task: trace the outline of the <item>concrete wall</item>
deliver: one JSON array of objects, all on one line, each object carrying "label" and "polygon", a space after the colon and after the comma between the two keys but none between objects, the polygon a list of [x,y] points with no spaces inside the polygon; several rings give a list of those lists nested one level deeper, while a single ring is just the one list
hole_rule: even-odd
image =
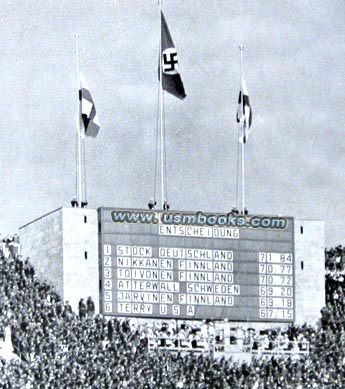
[{"label": "concrete wall", "polygon": [[20,228],[20,235],[23,260],[30,257],[30,261],[34,266],[37,276],[43,281],[47,281],[55,286],[55,288],[62,298],[64,289],[63,284],[62,235],[62,209],[60,208],[31,222]]},{"label": "concrete wall", "polygon": [[320,311],[325,304],[325,257],[324,250],[325,246],[324,241],[324,221],[299,220],[295,220],[295,295],[296,309],[295,314],[296,320],[296,324],[303,324],[306,322],[311,324],[316,323],[321,316]]},{"label": "concrete wall", "polygon": [[93,209],[79,208],[62,208],[63,237],[63,243],[64,283],[64,299],[69,301],[73,308],[77,308],[80,298],[84,298],[86,302],[87,296],[91,296],[95,304],[97,313],[99,309],[99,278],[98,274],[99,270],[98,265],[98,218],[97,211]]},{"label": "concrete wall", "polygon": [[99,307],[98,246],[98,226],[97,211],[93,209],[79,208],[60,208],[35,220],[20,228],[20,236],[22,247],[22,254],[24,259],[29,256],[31,262],[34,266],[37,274],[41,280],[51,283],[64,301],[68,300],[76,312],[80,298],[92,297],[98,313]]}]

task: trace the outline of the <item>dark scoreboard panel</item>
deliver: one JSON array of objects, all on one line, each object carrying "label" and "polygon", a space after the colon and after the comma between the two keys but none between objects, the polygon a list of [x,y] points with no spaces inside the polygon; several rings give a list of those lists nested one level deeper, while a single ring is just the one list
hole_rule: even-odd
[{"label": "dark scoreboard panel", "polygon": [[294,236],[293,219],[257,216],[240,216],[234,221],[230,215],[204,214],[197,219],[197,213],[168,213],[139,210],[100,208],[99,213],[101,296],[102,314],[109,315],[135,317],[147,317],[185,319],[221,319],[253,321],[274,321],[293,322],[295,301],[294,296]]}]

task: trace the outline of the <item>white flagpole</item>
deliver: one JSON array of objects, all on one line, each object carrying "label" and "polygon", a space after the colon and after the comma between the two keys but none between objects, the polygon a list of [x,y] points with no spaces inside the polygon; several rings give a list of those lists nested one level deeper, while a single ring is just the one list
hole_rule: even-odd
[{"label": "white flagpole", "polygon": [[83,152],[83,164],[84,172],[83,176],[84,186],[84,206],[87,205],[87,181],[86,164],[86,147],[85,136],[82,140]]},{"label": "white flagpole", "polygon": [[[241,151],[241,163],[242,183],[242,214],[246,213],[245,212],[245,174],[244,153],[244,122],[243,111],[241,113],[242,118],[241,116],[240,124],[242,131],[241,136],[242,134]],[[245,46],[241,45],[239,46],[240,52],[240,63],[241,85],[241,91],[242,89],[241,98],[241,110],[243,110],[243,97],[242,83],[243,71],[242,67],[243,63],[243,53],[244,47]]]},{"label": "white flagpole", "polygon": [[81,206],[82,192],[82,184],[81,179],[82,181],[81,170],[81,134],[80,111],[79,88],[80,87],[79,62],[79,52],[78,39],[78,35],[76,32],[75,36],[76,48],[76,63],[77,83],[78,103],[76,115],[76,120],[77,142],[77,183],[78,181],[77,189],[78,187],[77,193],[77,197],[78,205]]},{"label": "white flagpole", "polygon": [[237,210],[239,210],[240,209],[239,198],[240,187],[239,186],[240,166],[240,152],[241,147],[240,147],[241,127],[241,122],[237,123],[237,165],[236,188],[236,203],[235,205]]},{"label": "white flagpole", "polygon": [[160,38],[160,158],[161,180],[161,206],[163,211],[164,205],[164,196],[165,192],[164,183],[165,178],[164,177],[164,164],[165,166],[164,158],[165,154],[164,135],[164,101],[163,80],[162,57],[162,23],[161,19],[162,5],[162,0],[158,0],[159,7],[160,27],[161,25]]}]

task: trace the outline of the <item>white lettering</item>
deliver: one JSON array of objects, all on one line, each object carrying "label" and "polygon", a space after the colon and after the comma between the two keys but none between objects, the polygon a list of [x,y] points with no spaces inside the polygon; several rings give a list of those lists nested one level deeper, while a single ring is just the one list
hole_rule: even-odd
[{"label": "white lettering", "polygon": [[118,303],[118,312],[121,313],[131,313],[131,304],[129,303]]},{"label": "white lettering", "polygon": [[160,268],[163,269],[173,269],[173,260],[171,259],[160,259],[159,262]]},{"label": "white lettering", "polygon": [[185,258],[185,249],[181,248],[159,248],[159,257],[164,258],[181,258],[181,259]]},{"label": "white lettering", "polygon": [[169,271],[161,270],[160,273],[160,279],[166,281],[172,281],[173,279],[173,271]]},{"label": "white lettering", "polygon": [[162,235],[183,236],[185,236],[185,226],[166,225],[159,225],[159,234]]},{"label": "white lettering", "polygon": [[117,255],[120,256],[130,256],[131,254],[131,246],[118,245],[117,248]]},{"label": "white lettering", "polygon": [[218,295],[220,296],[214,296],[214,304],[217,305],[229,306],[233,306],[233,300],[234,300],[233,296],[224,296]]},{"label": "white lettering", "polygon": [[173,305],[173,315],[177,316],[180,315],[180,306],[176,305]]},{"label": "white lettering", "polygon": [[214,292],[215,294],[232,295],[240,295],[240,286],[238,285],[217,284],[214,284]]},{"label": "white lettering", "polygon": [[189,259],[212,259],[212,250],[194,249],[187,249],[186,252],[186,258]]},{"label": "white lettering", "polygon": [[133,303],[132,306],[132,312],[134,313],[151,314],[152,314],[153,311],[152,306],[153,308],[152,304],[143,304]]},{"label": "white lettering", "polygon": [[173,303],[173,294],[171,293],[160,293],[160,303],[171,304]]},{"label": "white lettering", "polygon": [[197,282],[195,281],[202,282],[213,282],[213,275],[212,273],[202,272],[186,272],[187,277],[187,281],[192,281]]},{"label": "white lettering", "polygon": [[213,237],[216,238],[234,239],[238,239],[239,237],[239,229],[226,228],[220,227],[213,227]]},{"label": "white lettering", "polygon": [[213,250],[213,253],[214,259],[221,260],[225,260],[232,261],[233,259],[233,251],[225,250]]}]

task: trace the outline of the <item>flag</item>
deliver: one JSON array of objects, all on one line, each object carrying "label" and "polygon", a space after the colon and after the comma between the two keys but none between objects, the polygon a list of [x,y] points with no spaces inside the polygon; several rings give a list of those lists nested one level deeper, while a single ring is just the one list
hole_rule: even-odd
[{"label": "flag", "polygon": [[83,78],[80,83],[79,95],[80,107],[80,113],[81,117],[80,117],[84,127],[84,132],[83,130],[82,136],[97,137],[100,127],[98,117],[94,103],[88,88]]},{"label": "flag", "polygon": [[239,95],[238,104],[237,118],[236,118],[238,123],[242,122],[243,124],[243,141],[245,144],[248,138],[249,132],[252,122],[252,112],[249,100],[248,92],[245,83],[244,79],[242,77],[241,87]]},{"label": "flag", "polygon": [[[179,75],[177,52],[175,48],[174,43],[170,34],[168,26],[163,13],[161,10],[161,50],[162,74],[162,81],[163,89],[176,97],[183,100],[186,96],[183,83],[180,74]],[[159,65],[159,78],[160,76],[160,63]]]}]

